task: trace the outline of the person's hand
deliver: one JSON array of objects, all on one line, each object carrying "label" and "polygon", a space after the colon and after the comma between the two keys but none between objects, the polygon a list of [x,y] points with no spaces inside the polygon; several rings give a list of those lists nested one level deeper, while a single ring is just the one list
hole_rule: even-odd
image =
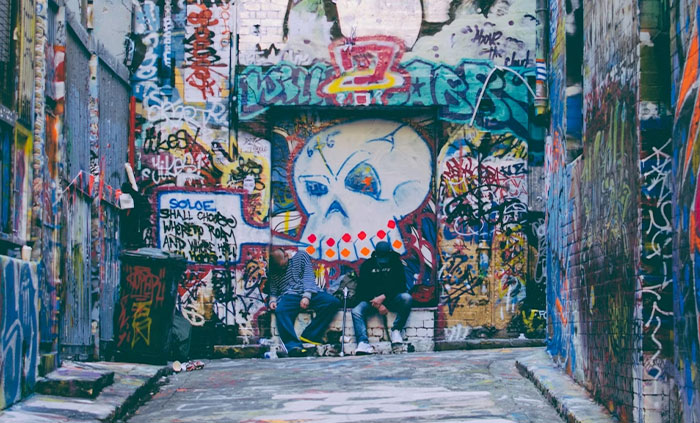
[{"label": "person's hand", "polygon": [[272,311],[276,310],[277,306],[277,302],[275,301],[271,301],[269,305],[269,307]]},{"label": "person's hand", "polygon": [[384,305],[380,305],[378,308],[378,312],[382,315],[387,315],[389,311]]},{"label": "person's hand", "polygon": [[305,310],[309,307],[310,302],[309,298],[304,297],[300,302],[300,307]]},{"label": "person's hand", "polygon": [[385,295],[380,295],[371,300],[371,305],[376,308],[379,309],[386,297]]}]

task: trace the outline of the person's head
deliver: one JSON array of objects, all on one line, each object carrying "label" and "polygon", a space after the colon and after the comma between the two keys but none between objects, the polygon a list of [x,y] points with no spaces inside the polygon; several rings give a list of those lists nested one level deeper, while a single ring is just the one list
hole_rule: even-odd
[{"label": "person's head", "polygon": [[388,242],[383,241],[376,244],[375,251],[375,257],[378,263],[384,265],[389,263],[391,255],[392,249]]},{"label": "person's head", "polygon": [[282,272],[286,269],[289,259],[287,253],[281,248],[276,248],[271,251],[270,256],[270,273],[278,273]]}]

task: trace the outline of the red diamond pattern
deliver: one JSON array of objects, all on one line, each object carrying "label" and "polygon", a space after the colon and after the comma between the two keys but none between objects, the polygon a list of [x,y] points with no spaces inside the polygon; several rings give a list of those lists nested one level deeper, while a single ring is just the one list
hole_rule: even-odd
[{"label": "red diamond pattern", "polygon": [[326,242],[329,247],[333,247],[335,244],[335,240],[333,238],[329,238]]},{"label": "red diamond pattern", "polygon": [[363,231],[362,231],[357,235],[360,240],[364,240],[367,236],[367,234]]},{"label": "red diamond pattern", "polygon": [[388,221],[387,225],[390,229],[394,229],[396,226],[396,222],[393,220],[389,220],[391,221]]},{"label": "red diamond pattern", "polygon": [[350,234],[347,233],[343,235],[342,240],[345,242],[350,242],[352,238]]},{"label": "red diamond pattern", "polygon": [[307,237],[307,238],[310,243],[314,243],[317,239],[317,237],[313,234],[312,234]]},{"label": "red diamond pattern", "polygon": [[385,238],[387,234],[383,230],[379,230],[377,233],[377,235],[380,239],[384,239]]}]

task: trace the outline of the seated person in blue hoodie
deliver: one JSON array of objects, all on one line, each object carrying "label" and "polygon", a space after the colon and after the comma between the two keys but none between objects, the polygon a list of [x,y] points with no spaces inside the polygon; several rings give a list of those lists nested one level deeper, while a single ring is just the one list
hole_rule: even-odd
[{"label": "seated person in blue hoodie", "polygon": [[391,329],[391,343],[403,343],[401,333],[411,312],[412,298],[406,288],[406,280],[404,267],[399,254],[393,251],[387,242],[378,242],[373,255],[361,265],[359,278],[357,286],[356,297],[359,303],[352,311],[353,324],[358,345],[356,349],[356,355],[373,354],[374,351],[368,340],[365,318],[374,310],[384,316],[390,311],[397,313]]}]

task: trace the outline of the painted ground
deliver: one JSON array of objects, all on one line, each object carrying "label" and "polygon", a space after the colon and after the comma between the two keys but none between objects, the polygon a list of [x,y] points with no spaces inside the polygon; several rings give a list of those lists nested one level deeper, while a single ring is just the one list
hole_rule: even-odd
[{"label": "painted ground", "polygon": [[219,360],[207,362],[204,370],[174,375],[153,399],[138,410],[128,423],[187,422],[297,423],[376,422],[453,422],[468,423],[563,422],[530,382],[519,375],[514,364],[516,358],[532,354],[534,349],[513,350],[465,351],[442,353],[360,357],[262,360]]}]

